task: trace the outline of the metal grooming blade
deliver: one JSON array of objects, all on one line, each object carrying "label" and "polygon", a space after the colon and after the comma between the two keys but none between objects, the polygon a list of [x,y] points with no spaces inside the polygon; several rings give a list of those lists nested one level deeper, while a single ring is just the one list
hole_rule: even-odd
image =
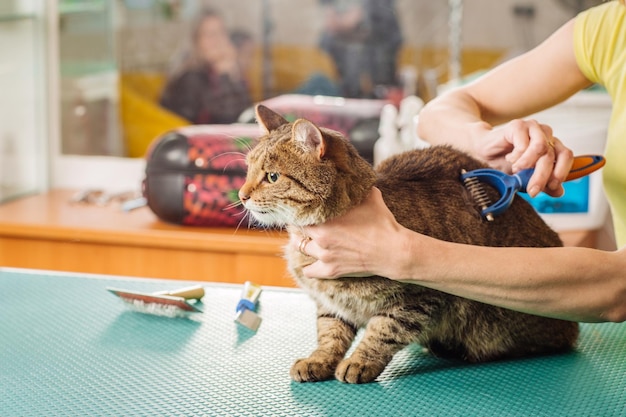
[{"label": "metal grooming blade", "polygon": [[[514,197],[518,191],[525,192],[529,180],[534,172],[534,169],[526,169],[512,175],[507,174],[495,169],[485,168],[468,171],[462,171],[461,175],[461,179],[475,201],[481,208],[481,215],[490,221],[493,221],[493,217],[501,214],[505,212],[513,202]],[[565,180],[566,181],[577,179],[590,174],[604,166],[606,161],[605,158],[599,155],[582,155],[575,158],[569,173]],[[499,192],[500,196],[499,200],[495,204],[490,204],[481,183],[489,184]]]},{"label": "metal grooming blade", "polygon": [[[470,176],[466,176],[467,172],[464,168],[461,171],[461,177],[465,186],[469,191],[471,196],[474,201],[480,208],[482,214],[488,209],[491,204],[491,200],[490,199],[479,180],[475,177]],[[494,217],[492,213],[487,213],[483,215],[487,221],[494,221]]]},{"label": "metal grooming blade", "polygon": [[187,300],[199,300],[204,296],[205,292],[203,287],[199,285],[171,291],[165,291],[154,293],[145,293],[114,288],[108,287],[107,290],[130,305],[136,310],[145,313],[171,317],[184,316],[189,313],[201,312],[203,311]]}]

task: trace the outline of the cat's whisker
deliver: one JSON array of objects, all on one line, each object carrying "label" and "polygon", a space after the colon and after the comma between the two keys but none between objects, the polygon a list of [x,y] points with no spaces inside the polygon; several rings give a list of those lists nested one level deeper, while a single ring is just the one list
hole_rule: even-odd
[{"label": "cat's whisker", "polygon": [[242,218],[237,227],[238,229],[247,218],[248,222],[248,229],[258,228],[267,229],[271,228],[271,224],[269,225],[264,222],[260,221],[253,215],[251,211],[246,208],[242,204],[242,212],[245,212],[245,214]]},{"label": "cat's whisker", "polygon": [[260,228],[265,229],[265,226],[257,220],[254,216],[250,215],[248,219],[248,229],[255,229]]},{"label": "cat's whisker", "polygon": [[208,162],[210,163],[214,161],[219,158],[231,155],[237,155],[241,156],[241,158],[233,159],[227,162],[228,163],[224,166],[223,170],[224,172],[231,163],[243,162],[245,166],[245,164],[246,158],[245,160],[246,155],[244,153],[240,152],[232,151],[227,151],[229,152],[224,152],[216,155],[209,159]]},{"label": "cat's whisker", "polygon": [[212,160],[218,157],[226,155],[238,155],[242,157],[241,160],[245,160],[246,156],[246,154],[242,152],[234,151],[227,151],[229,152],[224,152],[214,156],[214,157],[210,159]]},{"label": "cat's whisker", "polygon": [[240,199],[236,201],[231,203],[224,207],[222,210],[227,210],[243,205],[243,204]]},{"label": "cat's whisker", "polygon": [[245,160],[246,156],[244,153],[236,151],[227,151],[229,152],[224,152],[216,155],[209,159],[209,161],[212,161],[216,159],[224,156],[233,155],[237,155],[241,156],[241,158],[236,160]]},{"label": "cat's whisker", "polygon": [[238,155],[242,157],[240,158],[232,159],[226,163],[226,164],[223,168],[223,172],[225,172],[230,165],[230,164],[235,163],[243,163],[244,166],[246,162],[246,154],[241,152],[233,151],[227,151],[229,152],[224,152],[217,155],[209,159],[209,162],[212,162],[218,158],[231,155]]},{"label": "cat's whisker", "polygon": [[248,211],[247,220],[247,228],[248,230],[257,228],[259,223],[258,222],[253,215],[249,212]]},{"label": "cat's whisker", "polygon": [[250,213],[244,208],[235,213],[234,214],[235,217],[245,215]]},{"label": "cat's whisker", "polygon": [[239,145],[243,147],[248,151],[252,150],[253,146],[251,145],[256,142],[252,139],[247,137],[239,137],[235,139],[235,142]]},{"label": "cat's whisker", "polygon": [[244,208],[243,213],[244,211],[244,215],[242,216],[235,229],[235,233],[238,231],[241,225],[246,219],[247,217],[248,221],[248,229],[250,229],[250,217],[253,217],[249,214],[251,213]]},{"label": "cat's whisker", "polygon": [[223,171],[224,172],[226,171],[228,167],[231,163],[242,162],[243,162],[245,166],[245,158],[243,159],[235,159],[230,161],[224,166]]}]

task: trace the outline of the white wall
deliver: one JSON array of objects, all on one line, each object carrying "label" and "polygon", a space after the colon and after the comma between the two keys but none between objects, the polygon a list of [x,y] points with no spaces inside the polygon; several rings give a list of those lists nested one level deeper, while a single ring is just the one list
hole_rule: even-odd
[{"label": "white wall", "polygon": [[37,190],[44,186],[46,166],[45,161],[45,149],[42,138],[44,134],[43,123],[44,119],[42,102],[43,94],[41,51],[40,25],[35,13],[28,9],[24,12],[9,10],[0,21],[0,197],[0,201]]}]

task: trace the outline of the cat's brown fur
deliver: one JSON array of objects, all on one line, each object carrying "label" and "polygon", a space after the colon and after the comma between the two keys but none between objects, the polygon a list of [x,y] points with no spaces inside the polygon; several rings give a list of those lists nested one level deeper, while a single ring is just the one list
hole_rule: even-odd
[{"label": "cat's brown fur", "polygon": [[[445,240],[487,246],[562,246],[561,241],[524,200],[517,198],[507,212],[492,222],[483,221],[468,192],[459,179],[461,169],[471,170],[485,166],[465,154],[448,147],[437,147],[412,151],[390,158],[374,170],[339,133],[315,126],[304,119],[291,123],[264,106],[257,106],[257,119],[268,132],[247,156],[248,168],[247,180],[240,192],[240,198],[249,212],[259,221],[267,225],[285,225],[293,232],[306,225],[318,224],[343,213],[362,201],[374,185],[380,189],[387,205],[401,224],[415,231]],[[318,348],[307,358],[296,361],[290,372],[295,381],[319,381],[334,377],[343,382],[362,383],[374,380],[384,369],[397,351],[414,342],[429,348],[432,354],[477,362],[564,351],[573,347],[578,335],[578,323],[533,316],[476,302],[419,286],[377,277],[324,280],[303,278],[301,268],[312,260],[288,246],[285,253],[290,271],[299,285],[308,292],[317,305]],[[360,327],[366,327],[362,339],[350,357],[344,358]]]}]

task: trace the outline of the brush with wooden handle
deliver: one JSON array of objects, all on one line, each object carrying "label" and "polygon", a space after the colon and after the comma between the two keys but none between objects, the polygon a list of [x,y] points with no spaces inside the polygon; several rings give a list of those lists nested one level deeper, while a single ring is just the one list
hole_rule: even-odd
[{"label": "brush with wooden handle", "polygon": [[197,285],[176,290],[151,293],[144,293],[108,287],[107,290],[130,305],[136,310],[140,312],[171,317],[185,316],[189,313],[202,312],[197,306],[189,302],[189,300],[200,300],[205,294],[204,287]]}]

